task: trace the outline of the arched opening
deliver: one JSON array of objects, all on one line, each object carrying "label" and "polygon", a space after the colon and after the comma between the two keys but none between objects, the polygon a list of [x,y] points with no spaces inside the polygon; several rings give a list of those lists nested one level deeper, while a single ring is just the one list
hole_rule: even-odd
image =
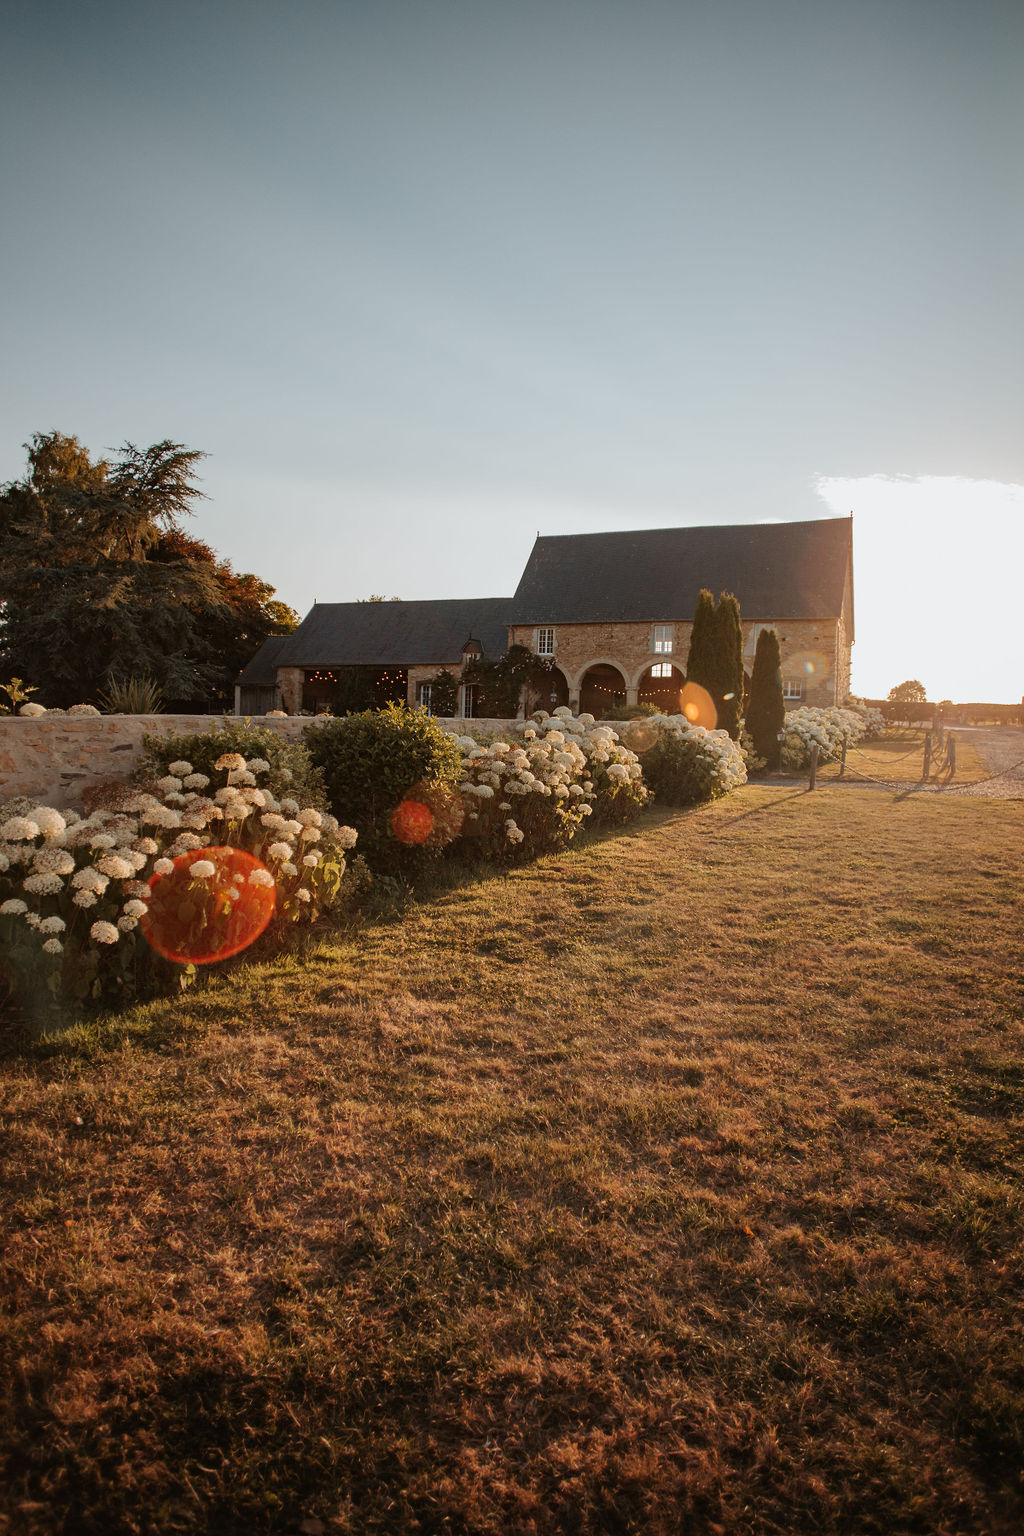
[{"label": "arched opening", "polygon": [[561,706],[567,706],[569,702],[569,689],[567,680],[560,669],[552,668],[549,672],[545,671],[543,675],[536,675],[526,686],[526,714],[529,715],[540,708],[549,711]]},{"label": "arched opening", "polygon": [[673,715],[681,713],[681,692],[685,679],[681,669],[668,662],[658,662],[649,667],[640,680],[638,690],[638,703],[643,704],[653,704],[661,714]]},{"label": "arched opening", "polygon": [[600,663],[588,669],[581,682],[580,699],[580,713],[589,713],[600,719],[606,710],[623,706],[626,701],[626,681],[619,669],[607,663]]}]

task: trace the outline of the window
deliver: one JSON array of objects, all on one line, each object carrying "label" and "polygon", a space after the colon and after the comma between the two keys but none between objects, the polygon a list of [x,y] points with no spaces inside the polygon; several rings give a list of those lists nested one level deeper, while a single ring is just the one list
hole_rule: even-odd
[{"label": "window", "polygon": [[784,682],[783,695],[784,700],[799,700],[802,696],[802,684],[799,682]]},{"label": "window", "polygon": [[420,706],[430,711],[432,706],[432,698],[433,684],[430,682],[422,682],[417,685],[417,701]]},{"label": "window", "polygon": [[672,676],[673,668],[671,663],[659,663],[652,666],[650,675],[654,678],[667,678]]},{"label": "window", "polygon": [[474,718],[476,714],[477,702],[477,686],[472,684],[467,684],[462,687],[463,700],[462,705],[462,718]]},{"label": "window", "polygon": [[549,627],[536,629],[535,653],[540,656],[553,656],[555,652],[555,633],[553,628]]},{"label": "window", "polygon": [[[673,650],[673,625],[662,624],[653,626],[653,649],[656,654],[671,654]],[[655,674],[659,676],[668,674]]]}]

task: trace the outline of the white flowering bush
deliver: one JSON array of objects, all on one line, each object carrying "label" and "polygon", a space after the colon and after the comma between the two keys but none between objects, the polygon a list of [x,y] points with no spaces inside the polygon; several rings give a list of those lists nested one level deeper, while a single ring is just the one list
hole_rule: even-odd
[{"label": "white flowering bush", "polygon": [[591,816],[599,821],[621,821],[638,812],[649,798],[636,754],[621,744],[611,727],[596,725],[592,716],[575,717],[565,708],[550,716],[542,714],[518,724],[513,739],[490,738],[481,742],[469,736],[455,738],[462,753],[458,786],[465,810],[464,835],[478,847],[483,841],[492,857],[525,859],[566,845]]},{"label": "white flowering bush", "polygon": [[786,733],[781,752],[781,767],[788,772],[800,772],[809,764],[812,746],[816,744],[819,749],[819,760],[824,761],[840,757],[844,741],[850,746],[873,731],[869,717],[881,713],[873,710],[861,710],[843,707],[821,707],[805,706],[786,713],[784,727]]},{"label": "white flowering bush", "polygon": [[[257,893],[242,887],[274,887],[273,918],[276,929],[311,919],[336,899],[356,833],[319,809],[259,786],[268,774],[267,761],[228,752],[211,765],[212,775],[196,772],[191,760],[175,759],[158,783],[145,788],[125,784],[109,805],[84,815],[18,799],[0,809],[0,978],[10,994],[29,999],[41,983],[52,997],[118,1001],[170,979],[144,932],[152,904],[173,892],[175,931],[184,950],[196,949],[198,959],[236,952],[227,943]],[[245,870],[244,878],[213,880],[219,869]],[[194,974],[194,965],[186,964],[182,977]]]},{"label": "white flowering bush", "polygon": [[724,730],[710,730],[690,722],[682,715],[654,715],[648,723],[658,731],[657,739],[643,757],[643,771],[658,801],[674,805],[696,804],[718,798],[747,783],[747,770],[743,747]]},{"label": "white flowering bush", "polygon": [[887,726],[886,716],[880,708],[870,705],[865,699],[852,696],[845,701],[844,708],[860,717],[864,726],[861,739],[875,739],[883,734]]}]

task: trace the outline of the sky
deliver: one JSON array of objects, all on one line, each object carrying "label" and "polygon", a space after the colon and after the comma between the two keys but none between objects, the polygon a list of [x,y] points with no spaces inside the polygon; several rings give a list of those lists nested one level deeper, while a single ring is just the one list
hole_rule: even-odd
[{"label": "sky", "polygon": [[853,689],[872,697],[913,676],[936,698],[1017,701],[1024,693],[1024,655],[1016,609],[1024,542],[1024,89],[1024,5],[1014,0],[242,0],[68,4],[5,0],[0,108],[0,337],[0,481],[21,476],[29,434],[59,428],[95,452],[170,438],[207,453],[193,532],[296,608],[381,594],[413,598],[511,595],[538,531],[549,534],[854,515],[856,614]]}]

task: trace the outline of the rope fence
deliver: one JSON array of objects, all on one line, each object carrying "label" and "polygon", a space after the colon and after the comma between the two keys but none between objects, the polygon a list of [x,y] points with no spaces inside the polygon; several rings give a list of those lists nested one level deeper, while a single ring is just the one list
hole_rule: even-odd
[{"label": "rope fence", "polygon": [[[838,763],[840,768],[839,778],[828,782],[837,783],[845,780],[848,774],[854,779],[896,791],[907,791],[912,788],[945,790],[951,786],[956,773],[957,747],[955,732],[947,731],[945,735],[945,757],[935,772],[937,776],[949,774],[944,784],[935,784],[932,780],[932,733],[926,733],[923,746],[914,748],[890,762],[895,765],[923,752],[922,773],[918,782],[893,781],[862,771],[848,761],[850,750],[870,762],[866,753],[844,741],[838,753],[821,747],[819,743],[812,743],[809,768],[809,790],[816,787],[817,770],[822,761]],[[1024,766],[1024,757],[1016,763],[978,779],[956,786],[956,791],[961,792],[1013,775]],[[937,746],[940,751],[943,744],[941,732]]]}]

